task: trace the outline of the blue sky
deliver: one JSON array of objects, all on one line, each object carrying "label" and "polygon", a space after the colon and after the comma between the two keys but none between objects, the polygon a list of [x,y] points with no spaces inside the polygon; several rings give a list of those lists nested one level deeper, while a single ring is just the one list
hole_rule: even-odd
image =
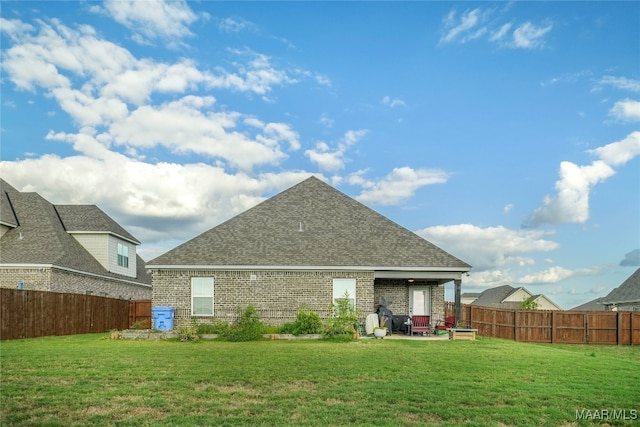
[{"label": "blue sky", "polygon": [[501,285],[524,286],[534,293],[544,293],[565,309],[606,294],[640,267],[640,2],[184,2],[180,1],[2,2],[1,152],[0,175],[20,191],[36,191],[54,203],[97,204],[143,242],[138,251],[147,261],[315,173],[333,186],[475,266],[463,283],[464,293]]}]

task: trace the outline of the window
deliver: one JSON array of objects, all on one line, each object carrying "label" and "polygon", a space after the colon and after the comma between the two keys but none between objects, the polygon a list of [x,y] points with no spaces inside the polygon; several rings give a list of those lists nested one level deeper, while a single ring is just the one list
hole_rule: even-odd
[{"label": "window", "polygon": [[128,248],[127,246],[120,243],[118,243],[117,246],[117,262],[118,266],[128,268],[129,266]]},{"label": "window", "polygon": [[214,278],[194,278],[191,279],[192,315],[211,316],[215,313],[213,311],[214,305]]},{"label": "window", "polygon": [[356,279],[333,279],[333,301],[335,304],[337,300],[345,297],[345,293],[349,294],[347,295],[352,307],[355,307],[356,299]]}]

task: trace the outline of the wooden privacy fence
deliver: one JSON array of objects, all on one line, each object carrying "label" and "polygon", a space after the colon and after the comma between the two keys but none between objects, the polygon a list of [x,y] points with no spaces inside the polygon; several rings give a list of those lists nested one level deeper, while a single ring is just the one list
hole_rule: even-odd
[{"label": "wooden privacy fence", "polygon": [[[602,344],[640,345],[640,312],[622,311],[576,311],[520,310],[504,309],[484,307],[465,304],[461,306],[461,324],[477,329],[479,335],[525,342],[556,343]],[[447,302],[445,308],[446,315],[454,314],[454,303]]]},{"label": "wooden privacy fence", "polygon": [[90,295],[21,290],[2,288],[0,292],[0,339],[5,340],[57,335],[66,335],[104,332],[114,329],[125,329],[129,328],[130,301]]},{"label": "wooden privacy fence", "polygon": [[138,329],[150,329],[152,326],[152,300],[131,300],[129,308],[129,328],[134,327]]}]

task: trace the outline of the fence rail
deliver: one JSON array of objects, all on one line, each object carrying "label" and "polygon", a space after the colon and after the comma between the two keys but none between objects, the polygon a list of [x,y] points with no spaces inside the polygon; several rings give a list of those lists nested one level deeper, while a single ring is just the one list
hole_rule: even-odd
[{"label": "fence rail", "polygon": [[[463,304],[461,308],[461,324],[478,329],[479,335],[525,342],[558,343],[602,344],[640,345],[640,313],[628,311],[558,311],[536,310],[515,310],[483,307]],[[454,302],[445,302],[445,313],[451,316],[454,312]]]},{"label": "fence rail", "polygon": [[130,301],[90,295],[23,290],[0,288],[0,339],[5,340],[57,335],[66,335],[104,332],[114,329],[124,329],[129,328]]}]

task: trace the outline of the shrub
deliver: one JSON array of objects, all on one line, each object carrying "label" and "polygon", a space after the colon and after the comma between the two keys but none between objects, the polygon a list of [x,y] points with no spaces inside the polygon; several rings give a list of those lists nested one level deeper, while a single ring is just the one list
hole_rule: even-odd
[{"label": "shrub", "polygon": [[222,335],[229,328],[229,324],[218,320],[215,324],[197,324],[196,328],[197,334],[215,334]]},{"label": "shrub", "polygon": [[322,328],[322,322],[319,315],[312,311],[301,310],[297,312],[296,320],[293,322],[285,323],[281,329],[281,333],[297,335],[306,334],[316,334],[320,332]]},{"label": "shrub", "polygon": [[325,322],[322,329],[322,334],[328,338],[340,336],[351,337],[357,332],[360,315],[359,311],[352,305],[348,292],[345,292],[344,296],[336,300],[336,303],[331,305],[331,315]]},{"label": "shrub", "polygon": [[244,310],[238,309],[239,317],[236,322],[221,333],[221,338],[227,341],[237,342],[257,340],[261,338],[262,332],[264,325],[260,320],[255,308],[253,305],[248,305]]},{"label": "shrub", "polygon": [[186,325],[179,328],[177,332],[179,337],[181,341],[196,341],[200,338],[197,332],[196,324],[192,324],[190,325]]}]

